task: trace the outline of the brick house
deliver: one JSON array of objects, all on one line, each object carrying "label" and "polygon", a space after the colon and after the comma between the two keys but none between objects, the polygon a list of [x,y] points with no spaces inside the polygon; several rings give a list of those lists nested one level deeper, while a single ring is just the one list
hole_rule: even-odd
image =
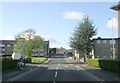
[{"label": "brick house", "polygon": [[0,40],[0,56],[4,55],[2,56],[7,55],[12,55],[13,51],[13,46],[15,42],[14,40]]},{"label": "brick house", "polygon": [[[118,58],[118,38],[114,38],[114,42],[113,40],[112,38],[105,38],[97,37],[99,38],[94,38],[93,40],[93,44],[94,46],[92,51],[92,55],[95,56],[92,58],[114,58],[112,57],[117,58]],[[113,45],[112,47],[113,44],[114,43],[115,49],[115,56],[112,55],[112,53]]]}]

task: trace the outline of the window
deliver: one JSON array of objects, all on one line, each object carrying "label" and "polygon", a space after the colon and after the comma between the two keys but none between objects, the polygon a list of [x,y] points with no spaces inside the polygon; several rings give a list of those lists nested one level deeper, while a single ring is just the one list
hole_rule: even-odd
[{"label": "window", "polygon": [[7,46],[9,47],[12,46],[8,44]]},{"label": "window", "polygon": [[103,43],[107,43],[107,41],[105,40],[103,40]]},{"label": "window", "polygon": [[3,51],[5,51],[4,47],[2,50]]},{"label": "window", "polygon": [[4,53],[0,53],[0,55],[4,55]]},{"label": "window", "polygon": [[115,44],[115,40],[113,41],[114,40],[110,40],[110,44]]},{"label": "window", "polygon": [[0,47],[4,47],[6,45],[2,44],[1,43]]},{"label": "window", "polygon": [[[113,50],[113,48],[110,48],[111,52]],[[114,48],[115,51],[117,49],[115,48]]]},{"label": "window", "polygon": [[101,41],[99,40],[97,40],[97,43],[101,43]]}]

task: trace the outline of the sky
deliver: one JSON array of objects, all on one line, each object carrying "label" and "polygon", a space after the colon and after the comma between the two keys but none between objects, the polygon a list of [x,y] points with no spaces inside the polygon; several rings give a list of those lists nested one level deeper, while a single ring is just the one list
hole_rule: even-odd
[{"label": "sky", "polygon": [[[36,32],[38,34],[44,38],[45,40],[49,40],[50,42],[50,47],[63,47],[69,49],[69,41],[71,36],[74,31],[75,27],[78,26],[82,19],[84,15],[88,15],[90,20],[91,20],[97,29],[97,35],[93,37],[95,38],[100,37],[108,38],[107,37],[111,38],[113,37],[112,32],[112,25],[113,23],[114,37],[118,37],[118,16],[117,12],[109,8],[112,6],[118,3],[116,2],[25,2],[3,2],[5,3],[0,3],[0,19],[0,25],[1,29],[0,33],[0,40],[10,40],[14,39],[14,36],[19,33],[28,29],[34,29]],[[109,19],[112,18],[112,20]]]}]

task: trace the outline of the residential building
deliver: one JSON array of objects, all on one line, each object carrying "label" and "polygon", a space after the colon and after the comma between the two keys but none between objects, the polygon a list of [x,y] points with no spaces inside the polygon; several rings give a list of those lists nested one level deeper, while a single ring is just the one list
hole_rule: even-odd
[{"label": "residential building", "polygon": [[110,8],[116,11],[118,11],[118,59],[120,59],[120,2],[119,0],[118,4],[115,5],[111,7]]},{"label": "residential building", "polygon": [[63,54],[66,53],[67,49],[62,47],[58,48],[57,49],[57,53]]},{"label": "residential building", "polygon": [[0,40],[0,56],[8,55],[12,55],[13,51],[13,46],[15,42],[14,40]]},{"label": "residential building", "polygon": [[[93,45],[94,45],[94,47],[92,51],[92,55],[94,55],[92,57],[94,58],[113,58],[114,57],[114,58],[118,58],[118,38],[114,38],[114,41],[113,41],[113,38],[101,38],[101,37],[95,38],[93,39]],[[112,52],[113,52],[113,43],[114,43],[114,49],[116,50],[114,52],[115,52],[115,56],[113,56],[113,53]],[[93,57],[94,56],[94,57]]]},{"label": "residential building", "polygon": [[45,46],[45,50],[44,51],[45,55],[49,56],[49,41],[44,41]]},{"label": "residential building", "polygon": [[[12,55],[13,51],[13,46],[15,42],[15,40],[0,40],[0,56],[7,55]],[[49,41],[44,41],[45,47],[45,48],[40,51],[43,51],[39,53],[42,53],[40,55],[42,56],[50,54],[49,53]],[[35,54],[34,56],[36,56]]]}]

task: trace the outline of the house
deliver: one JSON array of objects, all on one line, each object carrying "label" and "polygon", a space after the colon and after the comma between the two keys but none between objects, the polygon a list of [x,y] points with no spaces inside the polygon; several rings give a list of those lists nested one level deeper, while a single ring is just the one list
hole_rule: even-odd
[{"label": "house", "polygon": [[[9,55],[11,56],[13,52],[13,45],[15,44],[15,40],[0,40],[0,56]],[[45,54],[46,55],[50,54],[49,53],[49,41],[44,41],[45,47],[45,48],[40,51],[44,51],[42,52],[44,57]],[[41,53],[41,55],[42,55],[42,54]]]},{"label": "house", "polygon": [[14,40],[0,40],[0,56],[11,55],[12,55],[13,51],[13,46],[15,42]]},{"label": "house", "polygon": [[[113,38],[105,38],[97,37],[99,38],[94,38],[93,41],[93,47],[92,54],[94,57],[92,58],[118,58],[118,38],[114,38],[114,41]],[[114,43],[114,49],[116,50],[113,51],[113,45]],[[115,56],[113,56],[113,53],[114,51]]]}]

